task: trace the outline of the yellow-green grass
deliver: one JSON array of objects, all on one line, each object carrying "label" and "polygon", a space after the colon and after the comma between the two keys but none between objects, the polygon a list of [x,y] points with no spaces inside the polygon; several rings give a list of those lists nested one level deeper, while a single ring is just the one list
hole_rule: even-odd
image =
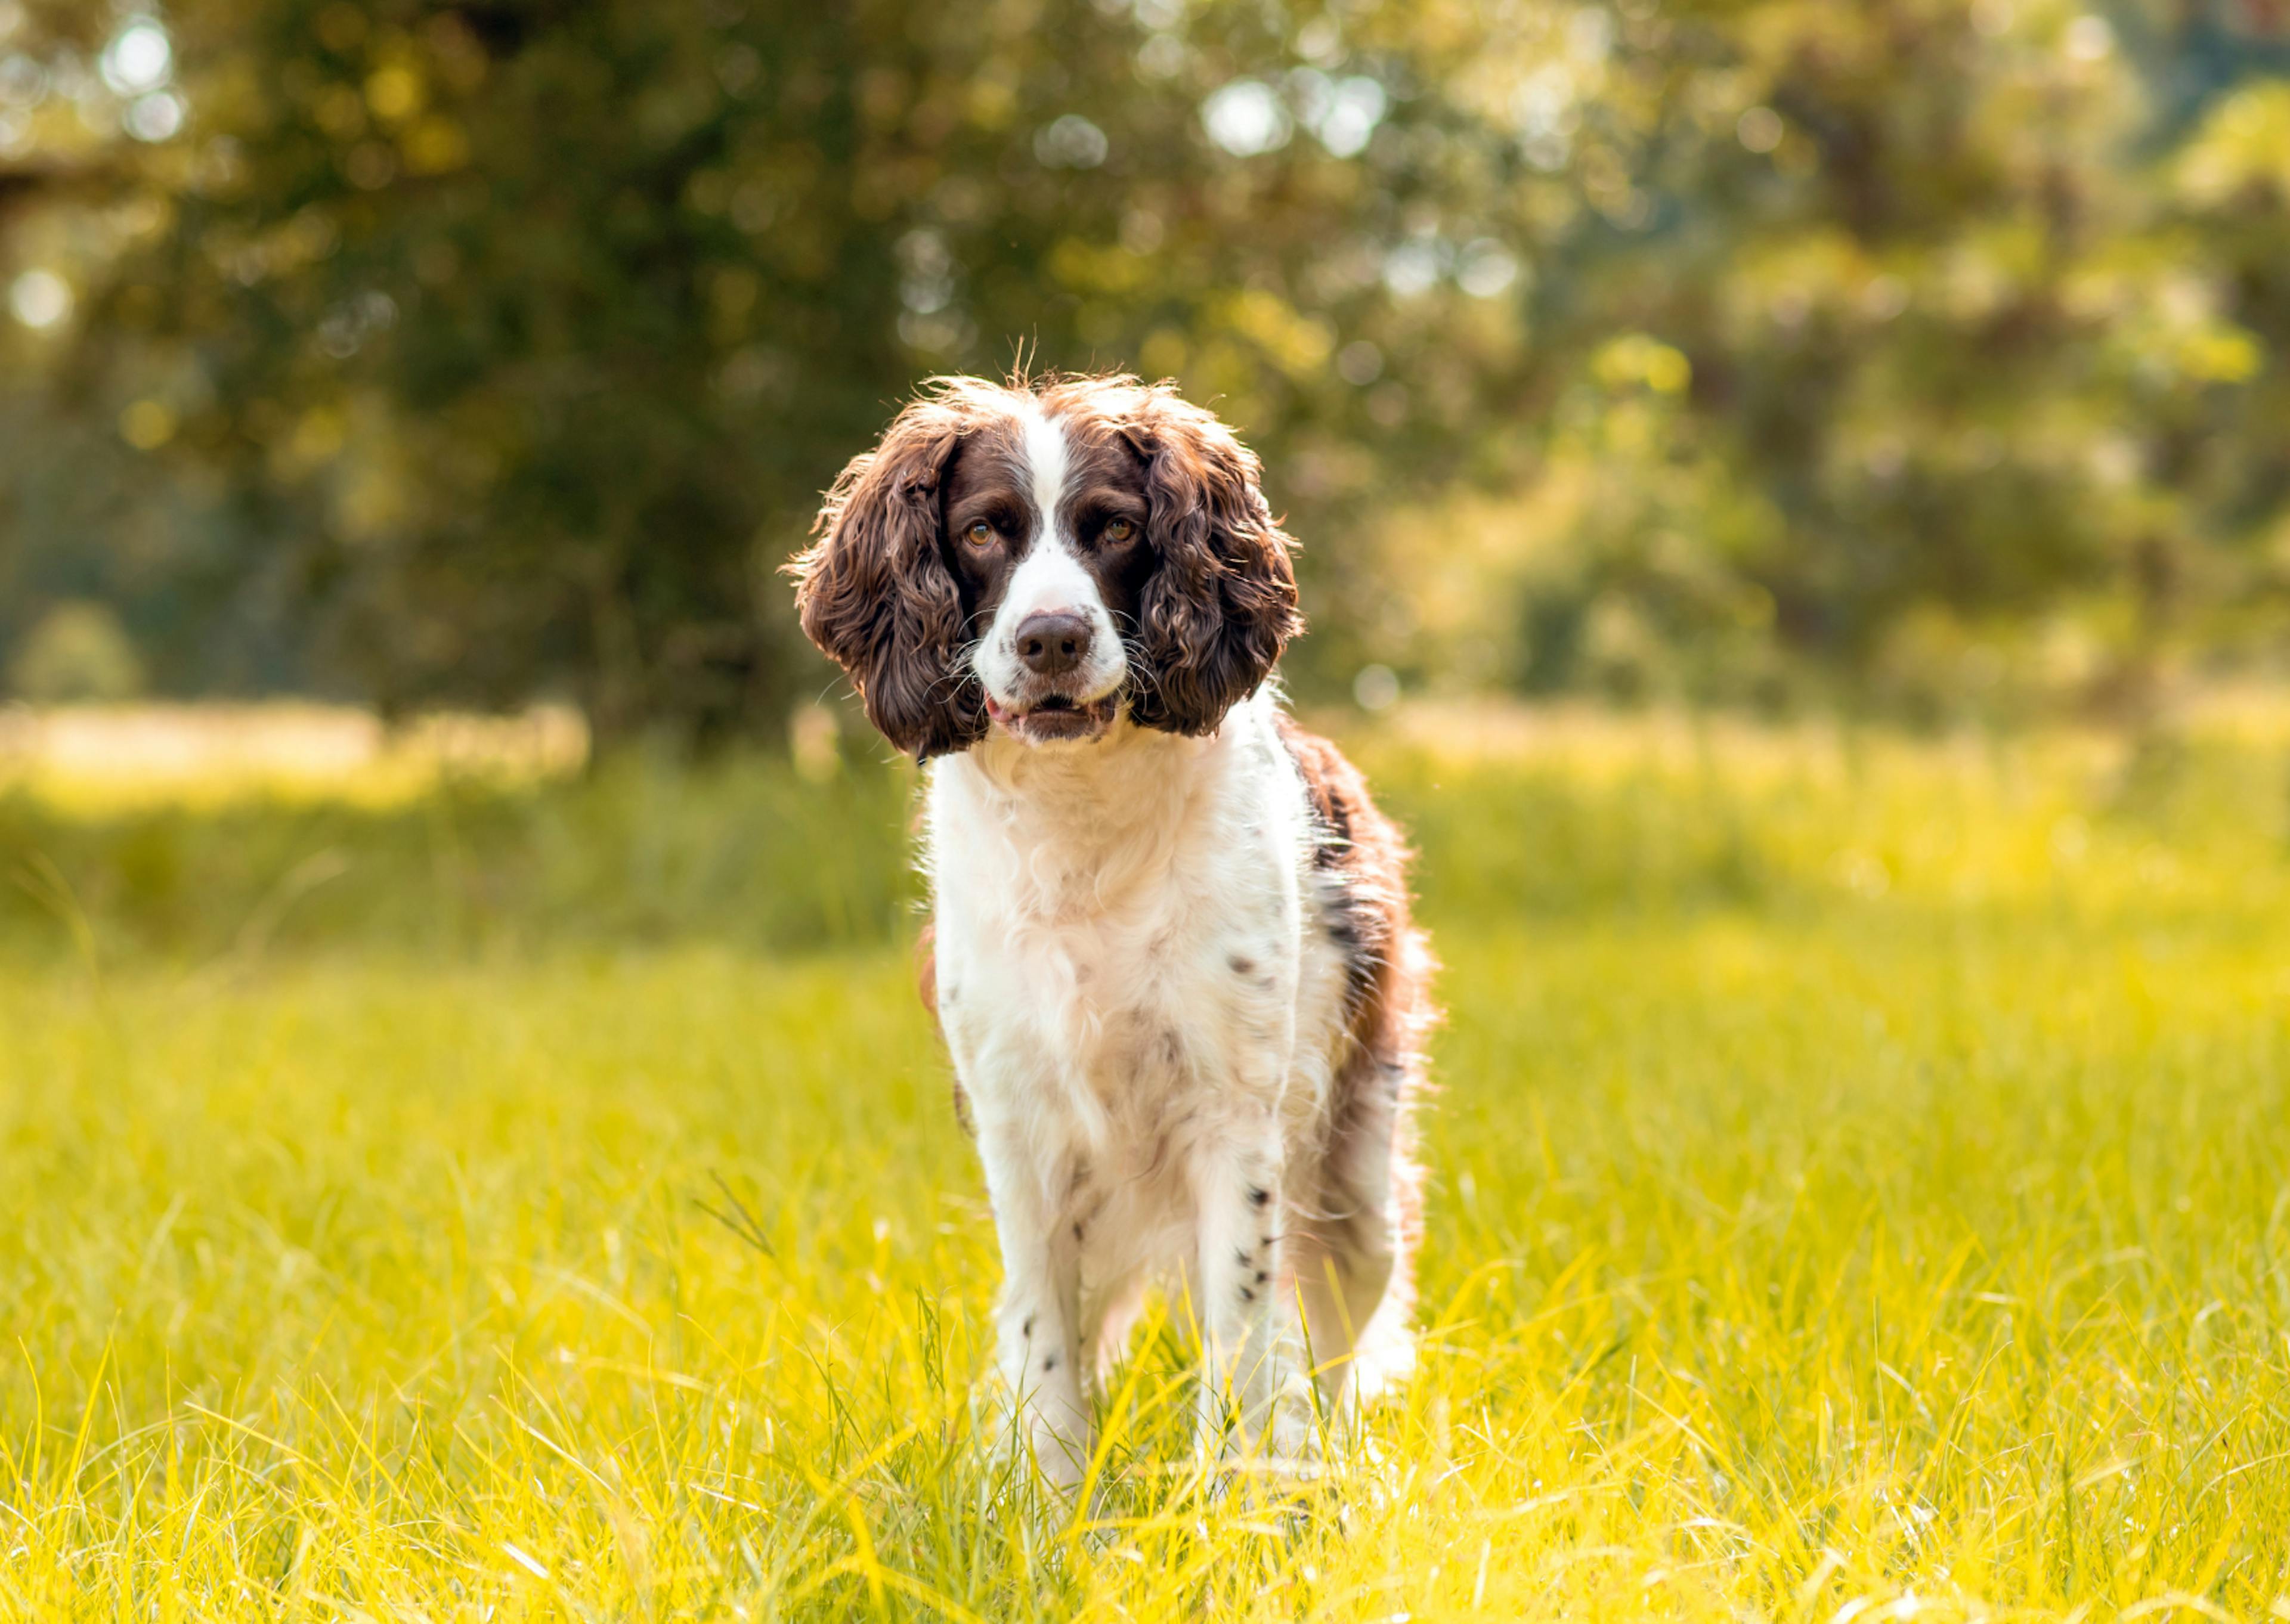
[{"label": "yellow-green grass", "polygon": [[[1078,1515],[1043,1502],[983,1441],[993,1234],[938,1052],[894,941],[775,957],[729,931],[369,932],[346,915],[309,937],[209,953],[97,906],[107,834],[50,822],[18,856],[77,949],[14,956],[0,1003],[0,1613],[151,1618],[1717,1618],[1799,1620],[2290,1614],[2290,774],[2275,743],[2050,738],[1980,746],[1614,727],[1467,748],[1451,732],[1368,741],[1382,784],[1419,825],[1449,1012],[1424,1138],[1432,1171],[1420,1377],[1313,1485],[1205,1492],[1192,1475],[1182,1307],[1147,1331],[1111,1397],[1097,1492]],[[650,804],[671,808],[746,792],[709,778]],[[759,867],[801,883],[802,852],[758,852]]]}]

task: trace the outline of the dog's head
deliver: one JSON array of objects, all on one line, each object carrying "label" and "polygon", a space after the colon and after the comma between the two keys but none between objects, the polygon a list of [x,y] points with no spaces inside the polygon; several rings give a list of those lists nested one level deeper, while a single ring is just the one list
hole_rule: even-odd
[{"label": "dog's head", "polygon": [[1213,732],[1229,707],[1258,688],[1300,625],[1288,543],[1260,491],[1260,462],[1215,417],[1163,386],[1103,376],[1005,387],[973,379],[941,380],[898,415],[876,449],[853,460],[830,490],[814,528],[819,540],[791,564],[804,631],[850,675],[875,725],[899,748],[922,757],[964,749],[997,726],[1029,745],[1085,743],[1101,738],[1123,709],[1141,726],[1189,735]]}]

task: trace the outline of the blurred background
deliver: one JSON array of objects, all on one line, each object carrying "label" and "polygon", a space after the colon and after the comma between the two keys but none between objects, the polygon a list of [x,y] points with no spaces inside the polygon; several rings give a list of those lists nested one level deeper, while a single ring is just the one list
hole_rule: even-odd
[{"label": "blurred background", "polygon": [[836,472],[926,375],[1029,364],[1170,375],[1244,429],[1301,538],[1313,633],[1289,661],[1305,703],[1380,708],[1397,695],[1494,693],[1866,709],[1918,723],[2068,712],[2138,716],[2179,684],[2264,675],[2290,645],[2290,7],[2272,0],[1633,0],[1569,5],[1520,0],[1002,0],[970,5],[734,0],[0,1],[0,675],[20,700],[308,694],[404,714],[569,704],[598,736],[782,741],[827,684],[776,575]]},{"label": "blurred background", "polygon": [[[2290,28],[2285,0],[0,0],[0,1616],[277,1618],[327,1608],[373,1617],[1462,1618],[1718,1620],[2290,1620]],[[1348,1502],[1204,1521],[1184,1460],[1189,1354],[1164,1323],[1106,1434],[1103,1540],[1014,1516],[1002,1469],[965,1440],[994,1230],[912,972],[917,786],[798,632],[784,577],[828,484],[928,376],[1019,364],[1168,376],[1241,429],[1305,551],[1291,692],[1405,824],[1441,971],[1421,1379]]]},{"label": "blurred background", "polygon": [[[933,372],[1109,367],[1178,379],[1264,452],[1270,497],[1300,537],[1310,632],[1286,664],[1298,704],[1364,756],[1423,839],[1425,900],[1442,919],[1820,895],[1983,897],[2002,883],[2162,884],[2147,849],[2190,852],[2221,896],[2290,844],[2290,6],[2270,0],[1004,0],[972,5],[728,0],[0,0],[0,938],[211,956],[303,940],[453,945],[710,934],[774,950],[889,939],[906,930],[908,776],[798,634],[781,564],[805,540],[822,488]],[[1915,792],[1864,782],[1871,740],[1916,755]]]}]

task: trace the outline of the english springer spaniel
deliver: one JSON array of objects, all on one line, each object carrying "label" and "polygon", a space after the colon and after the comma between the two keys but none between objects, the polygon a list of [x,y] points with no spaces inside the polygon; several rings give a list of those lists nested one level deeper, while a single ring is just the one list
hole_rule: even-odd
[{"label": "english springer spaniel", "polygon": [[1260,491],[1261,463],[1211,412],[1125,376],[995,383],[941,380],[835,482],[807,549],[792,564],[805,632],[852,677],[872,723],[897,748],[928,762],[925,824],[934,938],[923,972],[980,1148],[1006,1273],[997,1316],[999,1360],[1025,1443],[1053,1484],[1076,1484],[1092,1449],[1085,1387],[1117,1357],[1149,1282],[1172,1281],[1199,1326],[1205,1358],[1198,1420],[1212,1457],[1255,1447],[1290,1460],[1312,1448],[1314,1380],[1326,1414],[1373,1391],[1411,1364],[1412,1264],[1421,1212],[1410,1111],[1421,1084],[1430,958],[1409,916],[1403,840],[1341,754],[1286,716],[1268,677],[1300,622],[1287,538]]}]

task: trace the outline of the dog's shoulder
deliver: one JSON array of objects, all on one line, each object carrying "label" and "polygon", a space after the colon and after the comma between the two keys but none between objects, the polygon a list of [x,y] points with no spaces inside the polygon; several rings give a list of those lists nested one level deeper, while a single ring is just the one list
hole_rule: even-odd
[{"label": "dog's shoulder", "polygon": [[1301,778],[1315,819],[1314,866],[1337,877],[1405,895],[1405,875],[1411,855],[1401,830],[1375,805],[1364,774],[1331,740],[1309,730],[1284,709],[1275,712],[1277,733]]}]

